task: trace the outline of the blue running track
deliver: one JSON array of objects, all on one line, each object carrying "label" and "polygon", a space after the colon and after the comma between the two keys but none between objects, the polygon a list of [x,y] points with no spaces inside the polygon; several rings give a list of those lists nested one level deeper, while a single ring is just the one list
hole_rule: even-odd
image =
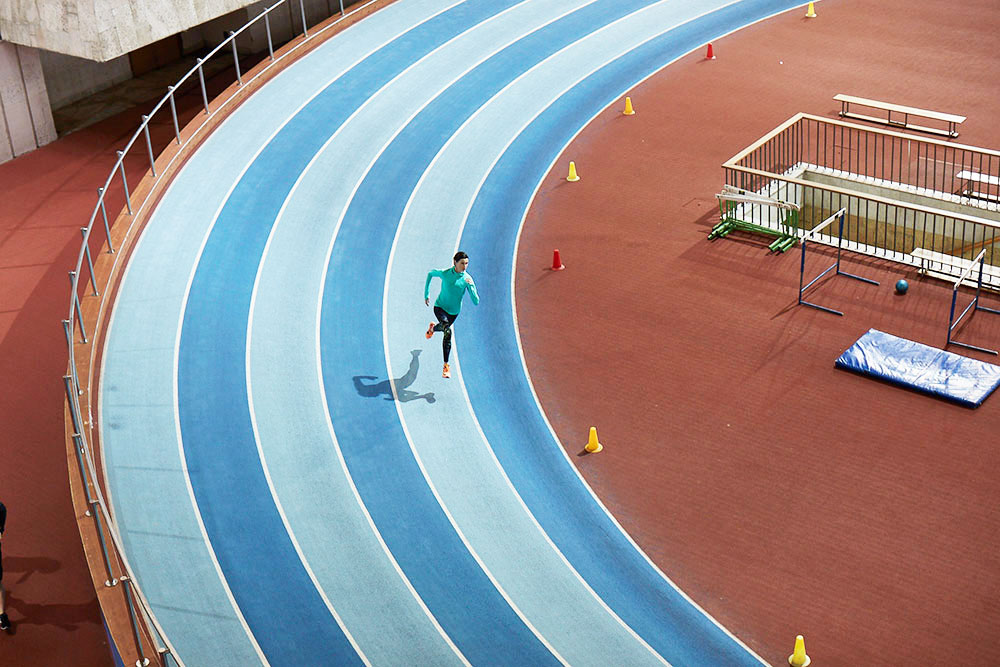
[{"label": "blue running track", "polygon": [[[517,333],[511,281],[518,234],[536,189],[564,148],[587,122],[640,81],[707,41],[802,3],[770,0],[399,0],[329,39],[262,87],[223,122],[173,179],[135,247],[113,309],[103,360],[99,418],[113,509],[140,584],[185,665],[274,665],[759,665],[762,661],[674,586],[641,552],[584,484],[545,419],[525,370]],[[445,268],[457,247],[470,253],[482,303],[465,303],[457,325],[451,381],[440,378],[440,337],[427,342],[421,334],[432,317],[422,298],[424,277],[430,268]]]}]

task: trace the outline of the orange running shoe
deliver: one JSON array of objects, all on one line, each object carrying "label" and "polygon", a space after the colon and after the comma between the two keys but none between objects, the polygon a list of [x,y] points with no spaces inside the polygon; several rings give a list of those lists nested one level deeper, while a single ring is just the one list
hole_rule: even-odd
[{"label": "orange running shoe", "polygon": [[433,335],[434,331],[435,323],[433,322],[431,323],[430,323],[428,328],[425,334],[426,339],[431,339]]},{"label": "orange running shoe", "polygon": [[448,379],[451,377],[450,372],[450,368],[448,363],[444,363],[442,374],[442,378]]}]

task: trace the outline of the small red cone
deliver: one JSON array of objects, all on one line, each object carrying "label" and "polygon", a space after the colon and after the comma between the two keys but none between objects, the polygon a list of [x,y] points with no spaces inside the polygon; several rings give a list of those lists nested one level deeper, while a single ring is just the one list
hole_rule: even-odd
[{"label": "small red cone", "polygon": [[710,42],[707,46],[706,60],[707,59],[712,60],[716,59],[716,58],[713,51],[713,47],[711,43]]},{"label": "small red cone", "polygon": [[556,271],[560,271],[566,268],[562,263],[560,257],[560,252],[557,248],[553,252],[553,256],[551,270]]}]

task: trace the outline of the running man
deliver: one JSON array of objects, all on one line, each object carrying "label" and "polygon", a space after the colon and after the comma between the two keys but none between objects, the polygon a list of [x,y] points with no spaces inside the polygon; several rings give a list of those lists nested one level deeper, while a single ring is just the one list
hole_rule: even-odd
[{"label": "running man", "polygon": [[474,305],[478,305],[480,300],[474,281],[466,270],[469,263],[468,254],[460,251],[453,256],[453,267],[443,270],[432,270],[428,272],[424,288],[425,305],[430,305],[429,294],[431,279],[435,277],[441,278],[441,289],[434,306],[434,313],[438,323],[431,322],[425,334],[426,339],[431,339],[435,331],[443,332],[443,364],[442,378],[450,378],[449,358],[451,349],[452,327],[460,312],[464,293],[468,291]]}]

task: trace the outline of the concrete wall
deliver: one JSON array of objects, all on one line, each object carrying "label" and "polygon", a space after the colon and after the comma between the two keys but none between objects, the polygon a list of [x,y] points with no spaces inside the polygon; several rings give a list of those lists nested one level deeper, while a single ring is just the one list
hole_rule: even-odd
[{"label": "concrete wall", "polygon": [[127,55],[102,63],[47,51],[40,51],[41,64],[44,71],[51,109],[59,109],[73,102],[133,77]]},{"label": "concrete wall", "polygon": [[254,0],[189,0],[183,1],[149,0],[5,0],[0,3],[0,33],[10,42],[102,62],[121,56],[131,51],[252,4]]},{"label": "concrete wall", "polygon": [[[250,4],[245,8],[185,31],[181,34],[184,53],[213,48],[227,38],[229,31],[235,31],[257,16],[276,0],[261,0]],[[302,12],[298,0],[292,0],[270,12],[269,19],[273,44],[277,46],[302,33]],[[240,55],[267,51],[267,41],[265,23],[261,19],[236,41]],[[302,4],[305,10],[307,26],[312,27],[328,17],[339,13],[340,7],[339,0],[304,0]],[[345,9],[361,0],[344,0]]]},{"label": "concrete wall", "polygon": [[54,140],[56,136],[43,73],[38,50],[0,41],[0,162],[4,162]]}]

